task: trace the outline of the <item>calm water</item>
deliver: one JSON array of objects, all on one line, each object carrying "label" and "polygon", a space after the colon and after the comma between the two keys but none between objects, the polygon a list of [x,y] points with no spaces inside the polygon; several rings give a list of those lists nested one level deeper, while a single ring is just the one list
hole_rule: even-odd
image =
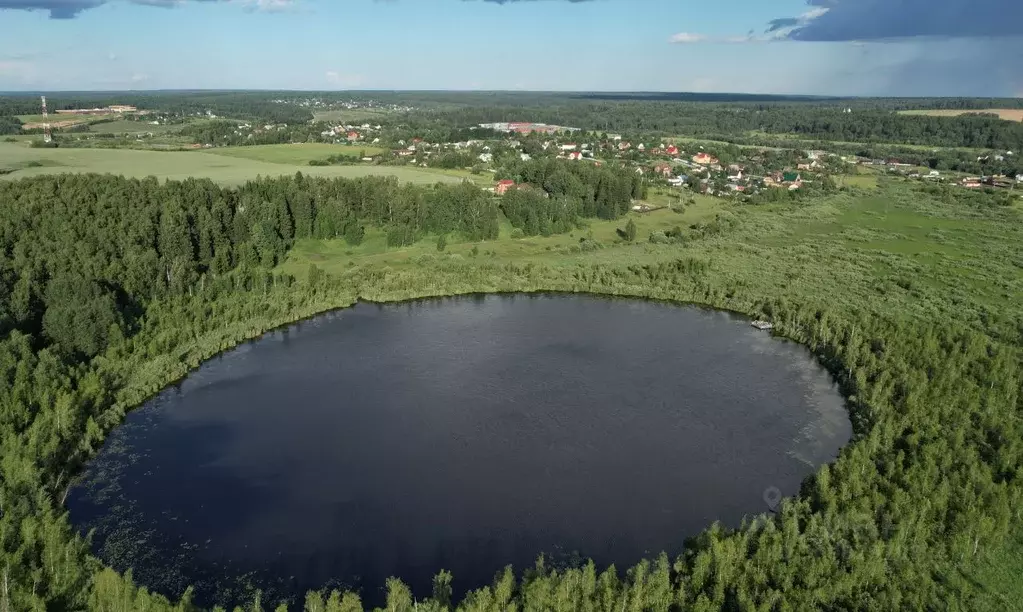
[{"label": "calm water", "polygon": [[136,581],[173,596],[194,583],[204,604],[222,600],[252,585],[281,598],[325,585],[358,587],[370,602],[379,602],[385,577],[399,575],[421,596],[429,595],[431,576],[442,567],[454,571],[456,591],[477,588],[508,563],[522,570],[541,553],[565,563],[579,555],[622,568],[663,550],[677,554],[684,540],[716,520],[736,526],[744,515],[767,511],[763,492],[772,486],[791,496],[814,467],[833,458],[850,436],[850,423],[833,382],[802,346],[772,338],[729,315],[655,303],[574,296],[517,296],[455,298],[382,306],[363,304],[276,332],[215,359],[132,414],[112,435],[68,500],[73,522],[83,531],[95,528],[94,549],[120,571],[132,567]]}]

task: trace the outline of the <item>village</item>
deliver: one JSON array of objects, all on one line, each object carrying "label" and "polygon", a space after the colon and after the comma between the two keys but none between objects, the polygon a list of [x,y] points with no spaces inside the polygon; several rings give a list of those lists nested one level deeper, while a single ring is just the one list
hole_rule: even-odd
[{"label": "village", "polygon": [[[681,138],[658,138],[591,132],[572,127],[534,122],[489,122],[465,128],[474,137],[461,140],[434,142],[398,127],[366,123],[337,123],[319,132],[323,140],[337,144],[366,145],[383,148],[383,152],[358,158],[363,163],[471,170],[476,174],[496,174],[511,164],[538,159],[559,159],[581,163],[625,165],[645,177],[651,186],[721,197],[749,199],[764,193],[795,192],[816,185],[865,184],[886,176],[952,185],[968,189],[1016,189],[1023,181],[1023,174],[997,174],[977,175],[931,169],[894,159],[878,159],[834,153],[818,149],[786,149],[732,145],[728,143]],[[490,188],[499,196],[515,186],[513,181],[499,177]],[[1015,153],[1009,150],[978,157],[978,161],[1011,159]]]}]

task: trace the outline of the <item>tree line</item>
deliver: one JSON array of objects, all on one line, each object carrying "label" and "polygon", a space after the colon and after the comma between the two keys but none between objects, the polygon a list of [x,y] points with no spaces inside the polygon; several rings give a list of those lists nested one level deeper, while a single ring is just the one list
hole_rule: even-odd
[{"label": "tree line", "polygon": [[1023,146],[1023,123],[1000,120],[992,116],[970,115],[943,117],[898,114],[890,110],[860,109],[847,113],[844,108],[810,103],[798,104],[722,104],[651,101],[601,101],[537,107],[486,106],[424,111],[423,116],[448,125],[470,125],[491,121],[520,121],[527,116],[528,120],[581,128],[593,132],[618,132],[650,134],[661,136],[682,135],[718,140],[755,133],[795,135],[801,138],[831,141],[901,143],[941,147],[963,147],[997,149],[1019,151]]}]

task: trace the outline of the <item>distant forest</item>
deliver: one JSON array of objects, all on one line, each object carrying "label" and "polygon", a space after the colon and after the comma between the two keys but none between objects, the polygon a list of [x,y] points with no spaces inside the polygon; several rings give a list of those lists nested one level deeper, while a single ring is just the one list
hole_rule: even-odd
[{"label": "distant forest", "polygon": [[[600,132],[621,132],[731,140],[757,134],[786,135],[809,139],[873,143],[898,143],[939,147],[963,147],[1010,150],[1023,150],[1023,124],[980,115],[949,117],[910,116],[895,114],[899,110],[929,109],[982,110],[997,108],[1023,108],[1023,99],[945,98],[828,98],[735,94],[655,93],[437,92],[324,92],[186,91],[179,92],[57,93],[47,95],[51,110],[126,104],[148,109],[185,114],[212,112],[218,116],[288,124],[308,123],[314,119],[310,107],[298,103],[315,98],[328,105],[347,101],[414,106],[417,111],[388,118],[391,123],[402,122],[454,129],[492,121],[533,121],[564,125]],[[0,133],[18,131],[8,116],[39,113],[39,99],[34,94],[0,96]]]}]

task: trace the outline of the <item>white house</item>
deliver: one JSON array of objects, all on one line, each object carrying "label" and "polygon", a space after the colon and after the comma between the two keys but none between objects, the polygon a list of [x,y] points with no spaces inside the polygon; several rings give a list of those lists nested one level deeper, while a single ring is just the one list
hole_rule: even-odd
[{"label": "white house", "polygon": [[521,153],[520,156],[521,161],[527,161],[531,160],[531,156],[529,154],[525,153]]},{"label": "white house", "polygon": [[490,163],[493,159],[493,154],[489,153],[483,153],[478,156],[479,160],[485,163]]},{"label": "white house", "polygon": [[560,149],[563,151],[575,151],[577,148],[577,144],[573,143],[572,143],[561,144]]}]

